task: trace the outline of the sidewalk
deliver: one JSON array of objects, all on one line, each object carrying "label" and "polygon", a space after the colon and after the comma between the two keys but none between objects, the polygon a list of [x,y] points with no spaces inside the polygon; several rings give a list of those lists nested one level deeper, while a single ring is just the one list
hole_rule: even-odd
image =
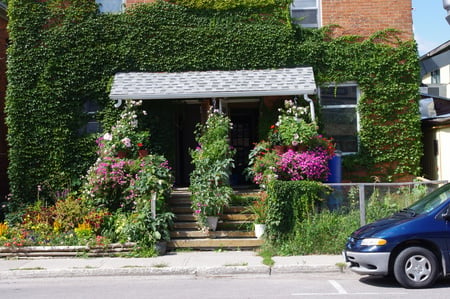
[{"label": "sidewalk", "polygon": [[152,258],[64,258],[0,259],[0,279],[35,278],[63,277],[100,276],[120,276],[127,275],[131,276],[170,275],[180,275],[196,277],[245,275],[271,275],[295,273],[336,272],[341,272],[339,265],[343,265],[344,261],[343,257],[338,255],[273,257],[275,264],[271,267],[262,264],[262,258],[251,251],[238,251],[216,252],[205,251],[199,252],[188,252],[169,253],[165,255]]}]

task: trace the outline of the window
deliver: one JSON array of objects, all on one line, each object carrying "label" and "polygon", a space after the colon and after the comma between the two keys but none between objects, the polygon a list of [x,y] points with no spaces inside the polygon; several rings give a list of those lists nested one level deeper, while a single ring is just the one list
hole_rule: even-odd
[{"label": "window", "polygon": [[431,72],[431,83],[434,84],[438,84],[442,83],[440,81],[440,69],[438,69],[436,70]]},{"label": "window", "polygon": [[291,6],[291,15],[295,23],[302,25],[304,27],[316,28],[320,27],[319,20],[319,9],[318,0],[294,0]]},{"label": "window", "polygon": [[119,13],[123,11],[124,4],[124,0],[96,0],[96,1],[99,5],[100,12],[103,13]]},{"label": "window", "polygon": [[358,152],[358,135],[359,121],[357,111],[357,105],[359,97],[359,90],[356,84],[343,84],[337,86],[333,85],[321,87],[319,91],[320,102],[322,107],[322,114],[321,118],[324,126],[324,132],[327,137],[331,137],[335,140],[337,149],[345,153],[353,153]]},{"label": "window", "polygon": [[99,107],[96,101],[88,100],[84,105],[83,109],[86,117],[86,123],[83,127],[79,129],[79,134],[88,134],[101,132],[102,130],[100,123],[97,121],[96,116],[98,110],[99,112]]}]

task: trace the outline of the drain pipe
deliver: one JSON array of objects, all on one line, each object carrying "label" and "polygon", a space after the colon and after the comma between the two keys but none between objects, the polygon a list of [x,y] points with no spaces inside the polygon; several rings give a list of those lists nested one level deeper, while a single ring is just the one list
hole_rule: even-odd
[{"label": "drain pipe", "polygon": [[311,117],[312,122],[315,123],[315,113],[314,104],[311,98],[308,97],[308,94],[304,94],[303,97],[304,95],[304,100],[309,103],[310,107]]},{"label": "drain pipe", "polygon": [[122,99],[117,99],[115,104],[114,105],[115,108],[119,108],[122,104]]}]

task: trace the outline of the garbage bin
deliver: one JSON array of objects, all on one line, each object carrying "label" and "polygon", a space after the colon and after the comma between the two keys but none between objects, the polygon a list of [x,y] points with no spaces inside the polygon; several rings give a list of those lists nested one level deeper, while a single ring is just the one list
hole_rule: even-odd
[{"label": "garbage bin", "polygon": [[[329,183],[342,183],[342,151],[336,151],[335,154],[328,164],[330,172],[330,174],[326,182]],[[339,208],[342,202],[342,190],[341,186],[333,186],[334,191],[329,195],[327,201],[327,205],[330,211],[337,210],[335,209]]]}]

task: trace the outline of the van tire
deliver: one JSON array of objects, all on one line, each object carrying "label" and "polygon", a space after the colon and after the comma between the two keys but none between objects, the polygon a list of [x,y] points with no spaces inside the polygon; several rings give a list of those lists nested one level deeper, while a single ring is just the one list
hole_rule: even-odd
[{"label": "van tire", "polygon": [[438,277],[439,273],[439,268],[437,259],[434,253],[429,250],[422,247],[409,247],[400,252],[400,254],[396,257],[394,265],[394,275],[399,284],[406,288],[426,288],[432,286]]}]

